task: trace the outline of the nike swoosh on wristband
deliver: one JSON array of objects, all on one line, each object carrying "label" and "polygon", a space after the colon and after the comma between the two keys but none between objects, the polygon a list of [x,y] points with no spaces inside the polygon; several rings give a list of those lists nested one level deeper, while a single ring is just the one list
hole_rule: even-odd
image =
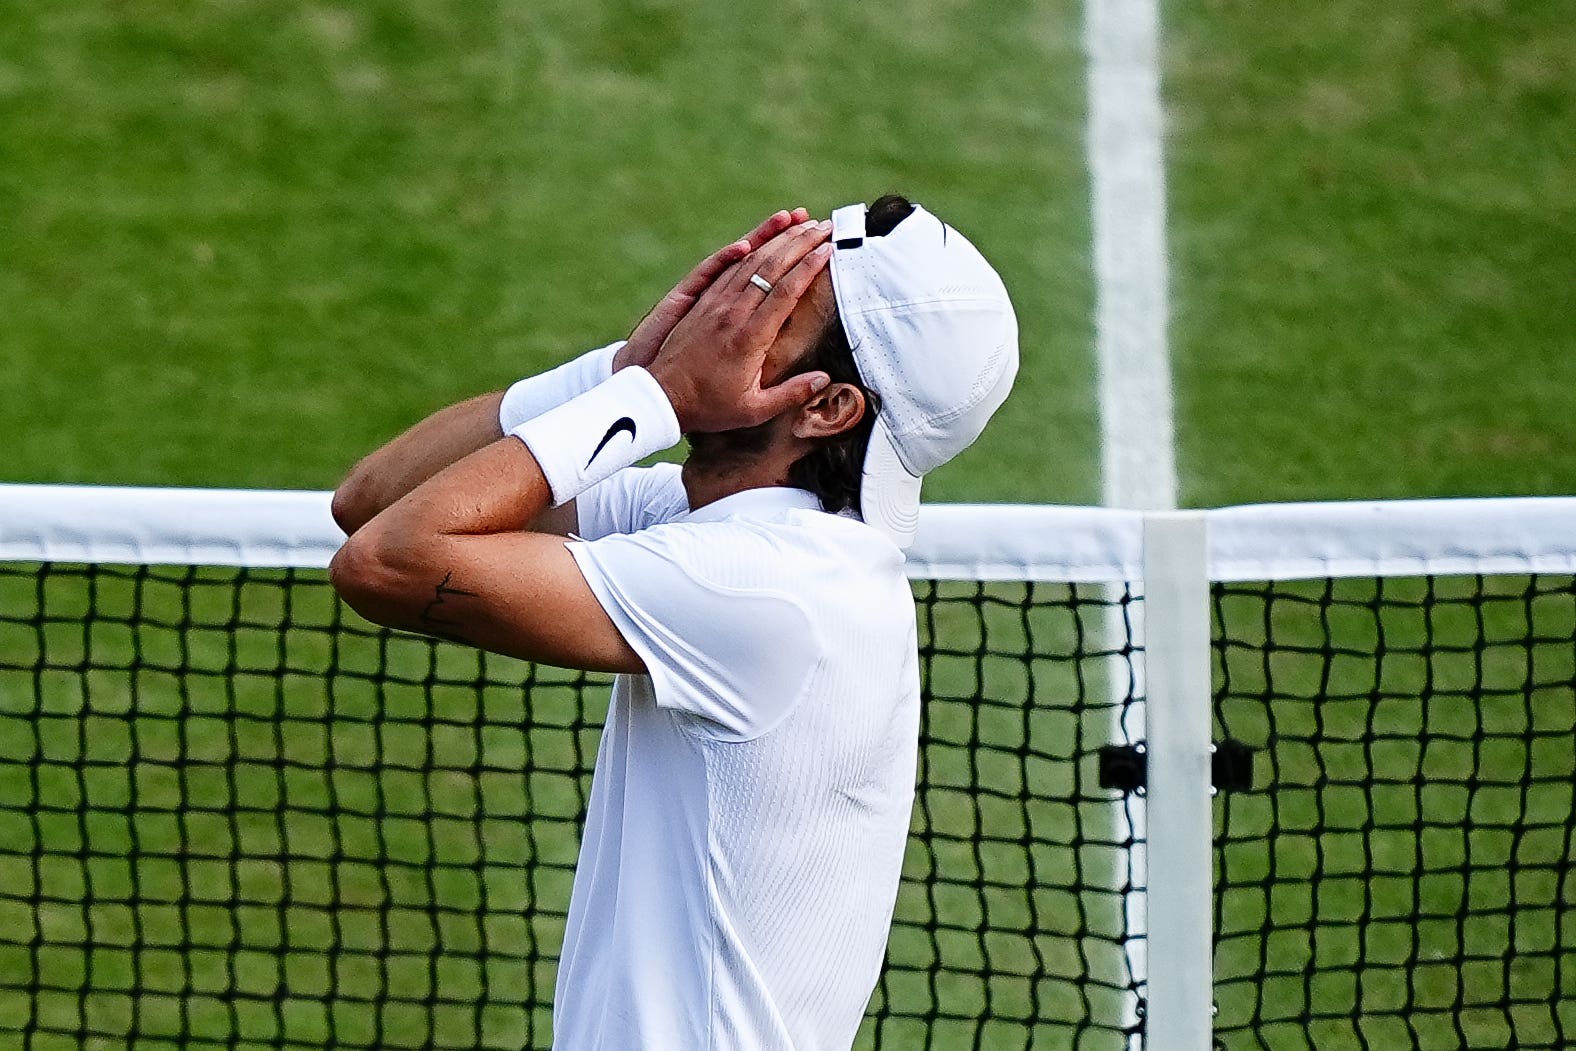
[{"label": "nike swoosh on wristband", "polygon": [[627,416],[620,418],[613,423],[596,447],[591,457],[587,462],[587,468],[591,464],[611,440],[620,432],[627,431],[633,442],[636,436],[636,425],[633,419]]}]

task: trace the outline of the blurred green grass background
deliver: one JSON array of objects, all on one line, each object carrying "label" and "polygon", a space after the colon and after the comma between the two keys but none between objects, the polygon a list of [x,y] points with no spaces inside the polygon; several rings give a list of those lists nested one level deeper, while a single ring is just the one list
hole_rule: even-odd
[{"label": "blurred green grass background", "polygon": [[1277,12],[1272,30],[1252,15],[1262,7],[1224,0],[1167,6],[1166,96],[1174,121],[1168,143],[1181,465],[1185,498],[1199,505],[1248,500],[1567,493],[1576,485],[1576,324],[1576,255],[1568,251],[1576,222],[1576,25],[1557,5],[1468,0],[1371,5],[1342,0]]},{"label": "blurred green grass background", "polygon": [[1065,3],[854,5],[792,2],[749,12],[726,3],[566,2],[179,3],[127,9],[23,0],[0,49],[0,224],[12,231],[0,275],[0,349],[15,387],[6,400],[11,480],[328,488],[366,450],[439,405],[492,388],[619,336],[698,258],[779,206],[830,207],[898,188],[926,201],[982,244],[1009,277],[1034,357],[1009,416],[951,476],[951,493],[1027,499],[1094,494],[1087,213],[1076,5]]},{"label": "blurred green grass background", "polygon": [[[359,454],[437,405],[510,380],[623,333],[694,259],[779,205],[831,206],[901,188],[947,216],[999,263],[1021,311],[1025,365],[1018,392],[980,446],[931,482],[932,499],[1087,502],[1098,495],[1080,7],[1069,0],[944,0],[855,6],[800,0],[742,13],[718,0],[605,2],[189,0],[127,6],[14,0],[0,38],[0,336],[9,480],[327,488]],[[1576,27],[1557,6],[1473,0],[1367,6],[1344,0],[1279,14],[1267,33],[1257,4],[1206,0],[1163,11],[1179,454],[1186,502],[1568,491],[1576,458],[1571,317],[1576,313]]]}]

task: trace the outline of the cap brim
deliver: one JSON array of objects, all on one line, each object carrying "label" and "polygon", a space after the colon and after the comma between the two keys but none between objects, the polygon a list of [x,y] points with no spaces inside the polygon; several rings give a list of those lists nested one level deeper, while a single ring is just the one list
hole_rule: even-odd
[{"label": "cap brim", "polygon": [[906,468],[899,457],[884,419],[878,417],[872,430],[864,464],[860,494],[862,517],[866,523],[881,530],[901,549],[911,546],[917,532],[922,477],[915,475]]}]

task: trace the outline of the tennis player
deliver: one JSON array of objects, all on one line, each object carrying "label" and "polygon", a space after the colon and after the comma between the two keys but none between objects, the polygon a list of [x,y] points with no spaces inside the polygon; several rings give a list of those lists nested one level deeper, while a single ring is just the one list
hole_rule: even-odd
[{"label": "tennis player", "polygon": [[[621,343],[435,415],[361,462],[334,497],[334,514],[351,537],[332,562],[333,585],[350,605],[372,620],[554,665],[619,673],[598,752],[554,999],[555,1048],[561,1051],[838,1051],[850,1048],[880,970],[896,897],[915,784],[919,713],[915,612],[901,553],[915,535],[921,478],[972,443],[1006,395],[1018,366],[1016,320],[1000,278],[961,234],[901,197],[839,208],[827,223],[785,211],[703,262]],[[676,443],[689,436],[688,461],[639,469],[637,462]]]}]

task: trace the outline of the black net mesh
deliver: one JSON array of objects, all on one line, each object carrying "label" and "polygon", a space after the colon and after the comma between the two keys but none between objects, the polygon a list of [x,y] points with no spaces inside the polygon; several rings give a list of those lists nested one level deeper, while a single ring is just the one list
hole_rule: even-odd
[{"label": "black net mesh", "polygon": [[[548,1048],[550,1004],[583,808],[607,695],[606,682],[373,629],[341,608],[317,571],[0,564],[0,1046],[27,1048]],[[1131,646],[1101,647],[1132,598],[1095,587],[918,583],[925,701],[920,793],[887,964],[858,1043],[859,1048],[1124,1048],[1135,991],[1126,956],[1127,847],[1119,796],[1096,785],[1096,754],[1131,699]]]},{"label": "black net mesh", "polygon": [[1480,577],[1217,585],[1213,591],[1217,735],[1240,740],[1257,750],[1253,790],[1223,793],[1216,799],[1216,1040],[1224,1049],[1370,1048],[1374,1049],[1565,1048],[1576,1042],[1576,663],[1576,587],[1570,577]]}]

